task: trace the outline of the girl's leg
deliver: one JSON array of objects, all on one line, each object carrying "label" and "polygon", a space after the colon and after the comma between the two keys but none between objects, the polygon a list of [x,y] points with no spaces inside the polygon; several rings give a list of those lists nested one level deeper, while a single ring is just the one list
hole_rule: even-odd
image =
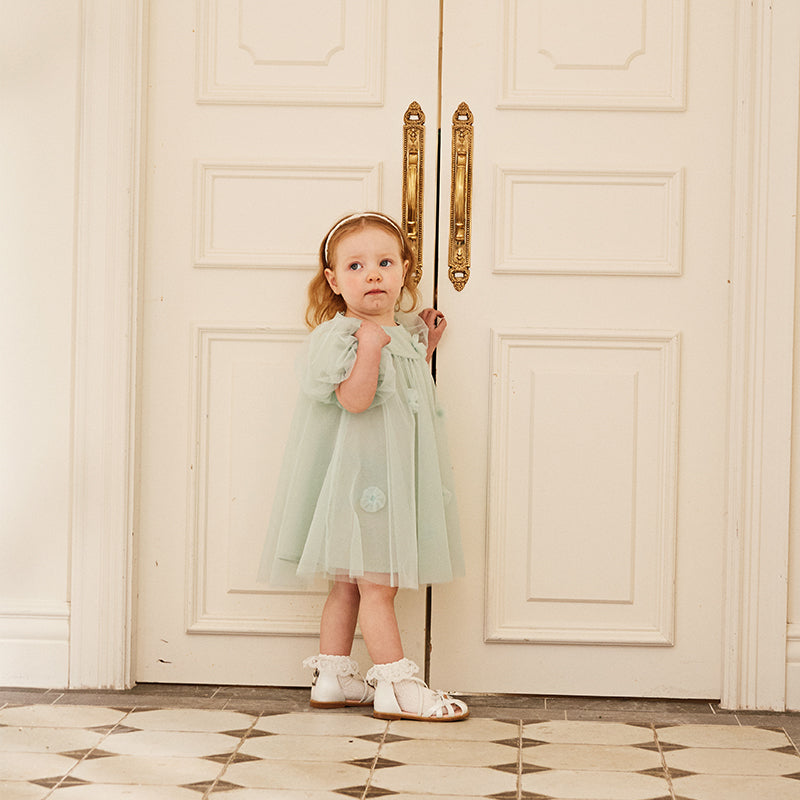
[{"label": "girl's leg", "polygon": [[315,707],[332,708],[355,705],[371,705],[374,693],[372,688],[359,673],[357,663],[349,657],[351,651],[360,602],[360,595],[356,584],[342,580],[335,581],[324,606],[320,627],[320,655],[304,660],[304,665],[315,669],[315,675],[311,691],[311,705]]},{"label": "girl's leg", "polygon": [[320,652],[324,654],[350,656],[359,611],[360,595],[357,584],[343,580],[335,580],[323,609],[320,626]]},{"label": "girl's leg", "polygon": [[398,589],[362,580],[357,584],[361,594],[360,625],[368,651],[374,665],[367,674],[367,680],[374,679],[376,686],[374,701],[374,716],[385,719],[407,719],[449,721],[465,719],[469,713],[466,704],[443,693],[430,690],[423,682],[413,676],[419,671],[417,665],[404,658],[401,639],[395,614],[394,603]]},{"label": "girl's leg", "polygon": [[394,603],[398,588],[369,582],[361,579],[357,584],[361,599],[360,608],[360,626],[370,657],[375,665],[397,661],[403,658],[402,644],[395,613]]}]

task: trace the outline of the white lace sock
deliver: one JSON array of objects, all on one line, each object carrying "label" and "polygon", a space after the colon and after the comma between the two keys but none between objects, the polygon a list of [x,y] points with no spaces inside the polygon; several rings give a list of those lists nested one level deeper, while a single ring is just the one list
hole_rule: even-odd
[{"label": "white lace sock", "polygon": [[[398,705],[403,712],[427,717],[432,716],[441,716],[437,709],[454,705],[445,693],[432,690],[421,680],[415,676],[419,671],[419,667],[407,658],[403,658],[399,661],[376,665],[368,671],[366,679],[371,682],[385,681],[390,682]],[[453,714],[456,709],[454,708],[448,713]],[[465,712],[466,705],[460,704]],[[459,702],[455,701],[457,707]]]}]

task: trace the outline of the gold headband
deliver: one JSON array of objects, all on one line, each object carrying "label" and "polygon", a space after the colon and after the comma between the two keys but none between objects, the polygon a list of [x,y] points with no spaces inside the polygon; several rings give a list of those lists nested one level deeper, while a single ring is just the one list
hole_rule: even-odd
[{"label": "gold headband", "polygon": [[344,218],[334,225],[325,238],[323,249],[324,254],[325,266],[329,265],[328,245],[331,237],[340,227],[349,222],[363,218],[372,218],[379,219],[390,224],[398,233],[402,242],[403,236],[403,232],[397,223],[390,217],[378,212],[361,212],[352,214]]}]

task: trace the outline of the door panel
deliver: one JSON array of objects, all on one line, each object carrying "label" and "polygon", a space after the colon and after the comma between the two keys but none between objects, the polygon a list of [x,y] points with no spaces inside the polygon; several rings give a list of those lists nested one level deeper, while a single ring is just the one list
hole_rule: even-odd
[{"label": "door panel", "polygon": [[[139,517],[137,654],[135,676],[138,681],[304,684],[310,679],[299,662],[317,650],[318,619],[328,586],[307,592],[278,592],[256,582],[256,572],[296,391],[294,360],[307,332],[302,325],[308,280],[316,267],[319,240],[332,221],[349,210],[377,208],[401,218],[402,116],[413,99],[436,118],[438,57],[438,7],[422,0],[397,5],[382,1],[273,3],[244,0],[155,0],[150,3],[147,200]],[[424,660],[424,593],[402,593],[397,605],[410,657]],[[434,274],[425,268],[422,291],[430,299]],[[435,196],[435,167],[426,170],[429,197]],[[428,204],[426,230],[435,231],[434,203]],[[365,658],[360,642],[355,656]]]},{"label": "door panel", "polygon": [[432,683],[471,691],[714,697],[719,695],[722,546],[725,522],[726,385],[734,8],[727,0],[689,6],[682,2],[604,2],[601,20],[594,3],[505,0],[496,11],[474,0],[444,5],[443,119],[466,100],[474,116],[471,275],[461,292],[440,277],[439,304],[450,324],[438,358],[438,387],[448,418],[467,560],[467,578],[432,591]]}]

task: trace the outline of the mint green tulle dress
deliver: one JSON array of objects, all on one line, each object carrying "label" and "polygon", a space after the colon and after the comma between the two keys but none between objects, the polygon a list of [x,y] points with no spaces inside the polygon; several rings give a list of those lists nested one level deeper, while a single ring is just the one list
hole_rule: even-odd
[{"label": "mint green tulle dress", "polygon": [[384,328],[392,339],[382,350],[376,395],[369,409],[359,414],[348,412],[339,403],[334,390],[351,372],[356,356],[358,320],[340,315],[313,330],[299,364],[301,389],[281,470],[259,573],[272,587],[295,586],[319,575],[337,579],[366,579],[377,583],[408,588],[448,581],[464,573],[463,558],[442,412],[436,401],[435,389],[426,360],[427,327],[417,315],[397,315],[398,326]]}]

